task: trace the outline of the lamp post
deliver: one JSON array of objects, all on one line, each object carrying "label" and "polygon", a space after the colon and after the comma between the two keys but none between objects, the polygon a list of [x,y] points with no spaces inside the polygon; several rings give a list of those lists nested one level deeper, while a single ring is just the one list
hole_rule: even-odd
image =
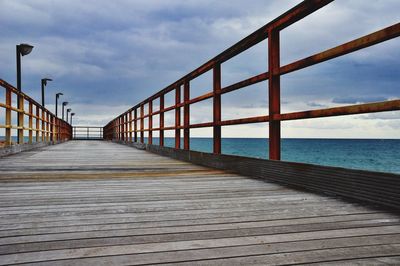
[{"label": "lamp post", "polygon": [[58,117],[58,102],[59,96],[63,95],[63,93],[58,93],[56,95],[55,108],[55,112],[57,119]]},{"label": "lamp post", "polygon": [[70,113],[72,109],[70,108],[67,109],[66,121],[68,122],[68,117],[69,111]]},{"label": "lamp post", "polygon": [[63,102],[62,105],[62,120],[64,120],[64,107],[69,104],[67,103],[69,102]]},{"label": "lamp post", "polygon": [[41,85],[42,101],[42,106],[45,107],[45,98],[44,91],[46,84],[47,86],[47,81],[52,81],[52,79],[48,78],[45,78],[41,79]]},{"label": "lamp post", "polygon": [[72,126],[73,117],[75,114],[76,113],[71,113],[70,120],[70,125]]},{"label": "lamp post", "polygon": [[[17,77],[17,89],[20,93],[21,91],[21,56],[23,56],[28,55],[32,50],[33,48],[34,47],[28,44],[18,44],[20,45],[16,45],[16,57]],[[23,129],[18,129],[18,141],[19,143],[23,143]],[[18,93],[17,100],[17,107],[20,111],[21,107],[21,102],[23,103],[23,101],[21,101],[21,96]],[[21,127],[23,119],[23,114],[22,116],[19,112],[18,117],[18,127]]]},{"label": "lamp post", "polygon": [[16,52],[17,70],[17,88],[20,93],[21,91],[21,56],[23,56],[28,55],[32,50],[33,48],[34,47],[28,44],[18,44],[20,45],[16,45]]}]

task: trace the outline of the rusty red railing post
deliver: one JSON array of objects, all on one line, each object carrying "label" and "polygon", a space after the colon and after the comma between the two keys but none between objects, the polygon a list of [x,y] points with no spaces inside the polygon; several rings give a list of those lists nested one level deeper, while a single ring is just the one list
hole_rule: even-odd
[{"label": "rusty red railing post", "polygon": [[130,110],[129,113],[129,142],[132,142],[132,110]]},{"label": "rusty red railing post", "polygon": [[39,142],[40,136],[39,138],[40,128],[40,107],[37,105],[35,105],[36,109],[36,142]]},{"label": "rusty red railing post", "polygon": [[29,103],[29,123],[28,121],[29,129],[29,144],[32,144],[33,142],[33,130],[32,132],[33,124],[33,105],[31,101]]},{"label": "rusty red railing post", "polygon": [[280,114],[280,43],[279,30],[273,29],[269,30],[268,39],[268,49],[269,83],[269,159],[274,160],[281,160],[281,121],[277,119],[273,116]]},{"label": "rusty red railing post", "polygon": [[140,142],[143,143],[144,143],[144,107],[143,103],[140,107]]},{"label": "rusty red railing post", "polygon": [[137,142],[138,141],[137,132],[137,108],[135,108],[134,111],[134,142]]},{"label": "rusty red railing post", "polygon": [[43,106],[39,107],[41,108],[41,118],[42,116],[41,125],[41,141],[44,142],[45,140],[45,112]]},{"label": "rusty red railing post", "polygon": [[184,86],[184,148],[185,150],[189,150],[190,148],[190,103],[189,105],[190,97],[190,85],[189,81],[185,81]]},{"label": "rusty red railing post", "polygon": [[120,130],[119,133],[120,137],[120,141],[123,141],[123,125],[122,116],[120,116],[119,119],[119,126]]},{"label": "rusty red railing post", "polygon": [[164,95],[163,93],[160,97],[160,108],[159,125],[160,129],[159,136],[159,144],[160,146],[164,146],[164,106],[165,102],[164,101]]},{"label": "rusty red railing post", "polygon": [[121,120],[122,132],[122,141],[125,142],[126,140],[126,133],[125,114],[121,116]]},{"label": "rusty red railing post", "polygon": [[129,115],[127,112],[125,115],[125,132],[126,130],[125,138],[125,142],[129,142]]},{"label": "rusty red railing post", "polygon": [[10,145],[12,144],[11,129],[12,123],[11,114],[12,100],[12,96],[11,89],[7,88],[6,89],[6,107],[7,105],[5,112],[6,110],[6,115],[5,122],[6,126],[5,133],[6,137],[5,142],[6,140],[6,145]]},{"label": "rusty red railing post", "polygon": [[152,115],[153,111],[153,102],[151,99],[148,104],[149,105],[148,110],[148,131],[148,144],[152,144],[153,142],[153,133],[152,129],[153,125],[153,119]]},{"label": "rusty red railing post", "polygon": [[176,149],[180,149],[180,132],[181,118],[180,109],[179,105],[181,101],[181,85],[180,85],[176,87],[175,92],[175,147]]},{"label": "rusty red railing post", "polygon": [[221,154],[221,127],[219,123],[221,122],[221,96],[220,91],[221,93],[221,65],[219,62],[214,65],[213,72],[213,153],[216,154]]},{"label": "rusty red railing post", "polygon": [[24,99],[23,95],[20,95],[20,92],[17,97],[18,103],[18,118],[17,116],[18,122],[18,144],[23,144],[24,142]]},{"label": "rusty red railing post", "polygon": [[128,136],[129,138],[128,133],[129,133],[128,130],[128,113],[127,113],[125,114],[124,115],[124,141],[127,142],[128,142]]}]

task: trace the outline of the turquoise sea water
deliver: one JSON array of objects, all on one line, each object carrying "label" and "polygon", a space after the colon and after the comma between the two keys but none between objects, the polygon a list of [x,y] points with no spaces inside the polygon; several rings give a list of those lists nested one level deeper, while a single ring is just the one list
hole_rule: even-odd
[{"label": "turquoise sea water", "polygon": [[[309,163],[323,165],[375,171],[396,173],[400,174],[400,139],[282,139],[282,160],[287,161]],[[268,139],[256,138],[226,138],[222,140],[222,153],[226,154],[244,156],[264,159],[268,158]],[[192,138],[190,144],[191,150],[206,152],[212,152],[212,138]],[[165,146],[174,147],[174,138],[165,138]],[[158,139],[154,138],[153,144],[158,144]]]},{"label": "turquoise sea water", "polygon": [[[384,172],[388,172],[400,174],[400,139],[282,139],[282,160],[287,161],[309,163],[323,165]],[[268,156],[268,139],[256,138],[226,138],[222,140],[222,153],[227,154],[266,159]],[[191,150],[206,152],[212,152],[212,138],[192,138],[190,144]],[[174,138],[165,138],[165,146],[174,147],[175,142]],[[159,144],[158,138],[153,138],[153,144]],[[183,146],[183,138],[181,143]]]}]

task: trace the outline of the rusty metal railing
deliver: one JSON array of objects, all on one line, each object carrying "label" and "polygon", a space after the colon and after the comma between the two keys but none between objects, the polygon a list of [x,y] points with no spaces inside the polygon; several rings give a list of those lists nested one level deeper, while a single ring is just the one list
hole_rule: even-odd
[{"label": "rusty metal railing", "polygon": [[[38,142],[53,142],[70,140],[72,131],[71,127],[68,123],[58,118],[52,113],[27,95],[19,91],[14,87],[0,78],[0,89],[3,88],[5,93],[5,102],[0,102],[0,114],[5,113],[4,125],[0,121],[0,128],[3,128],[5,132],[4,140],[0,146],[9,146],[14,144],[18,144]],[[13,138],[12,133],[13,129],[17,131],[16,139]],[[16,119],[12,119],[14,113],[16,115]],[[26,117],[27,119],[27,123],[25,123]]]},{"label": "rusty metal railing", "polygon": [[73,126],[72,137],[73,140],[102,140],[103,138],[103,127],[95,126]]},{"label": "rusty metal railing", "polygon": [[[280,86],[280,76],[380,43],[398,37],[400,33],[400,22],[378,31],[338,46],[283,66],[280,65],[280,31],[300,20],[333,1],[334,0],[306,0],[251,34],[223,52],[175,82],[131,108],[108,123],[104,128],[104,139],[131,142],[144,141],[144,132],[148,132],[148,143],[152,144],[153,132],[159,131],[159,145],[164,146],[164,130],[175,130],[175,148],[180,149],[180,143],[181,139],[180,132],[183,128],[183,148],[189,151],[190,128],[213,127],[213,151],[216,155],[221,153],[221,126],[251,123],[269,122],[269,159],[280,160],[281,146],[281,121],[366,113],[399,110],[400,106],[400,99],[394,100],[363,104],[288,113],[281,113]],[[229,120],[221,120],[221,95],[261,82],[268,80],[269,96],[269,115],[251,117]],[[221,83],[221,64],[267,38],[268,38],[268,71],[222,88]],[[213,120],[209,122],[193,124],[190,123],[190,105],[213,98]],[[195,98],[190,98],[190,81],[210,70],[213,72],[213,90]],[[164,113],[175,110],[175,125],[166,127],[164,123]],[[175,105],[164,107],[164,96],[175,89]],[[159,127],[153,128],[153,119],[154,115],[159,115]],[[153,103],[159,99],[159,110],[153,110]],[[181,108],[183,108],[183,124],[181,124]],[[148,125],[146,128],[143,121],[148,117]],[[183,89],[183,101],[181,97],[181,89]],[[143,112],[147,104],[147,113]]]}]

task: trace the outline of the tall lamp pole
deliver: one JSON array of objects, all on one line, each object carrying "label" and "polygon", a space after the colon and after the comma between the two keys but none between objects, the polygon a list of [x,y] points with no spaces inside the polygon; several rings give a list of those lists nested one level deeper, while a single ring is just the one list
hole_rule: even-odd
[{"label": "tall lamp pole", "polygon": [[75,114],[76,113],[71,113],[70,120],[70,125],[72,126],[73,117]]},{"label": "tall lamp pole", "polygon": [[[17,89],[20,93],[21,91],[21,56],[23,56],[28,55],[32,50],[33,48],[34,47],[28,44],[18,44],[20,45],[16,45],[16,57],[17,77]],[[22,129],[18,129],[18,141],[19,143],[23,143],[23,131]],[[20,111],[21,107],[21,97],[18,93],[17,100],[17,107]],[[21,127],[21,122],[20,115],[18,115],[18,127]],[[23,120],[23,115],[22,118]]]},{"label": "tall lamp pole", "polygon": [[63,95],[63,93],[58,93],[56,94],[55,107],[55,112],[57,119],[58,117],[58,100],[61,95]]},{"label": "tall lamp pole", "polygon": [[62,120],[64,120],[64,107],[69,104],[67,103],[69,102],[63,102],[62,105]]},{"label": "tall lamp pole", "polygon": [[33,48],[34,47],[28,44],[18,44],[20,45],[16,45],[16,52],[17,70],[17,88],[20,93],[21,91],[21,56],[23,56],[28,55],[32,50]]},{"label": "tall lamp pole", "polygon": [[69,111],[70,113],[72,109],[70,108],[67,109],[66,122],[68,122],[68,117]]},{"label": "tall lamp pole", "polygon": [[46,86],[48,81],[52,81],[52,79],[48,78],[45,78],[41,79],[41,86],[42,102],[42,106],[45,107],[45,92],[44,94],[45,86]]}]

